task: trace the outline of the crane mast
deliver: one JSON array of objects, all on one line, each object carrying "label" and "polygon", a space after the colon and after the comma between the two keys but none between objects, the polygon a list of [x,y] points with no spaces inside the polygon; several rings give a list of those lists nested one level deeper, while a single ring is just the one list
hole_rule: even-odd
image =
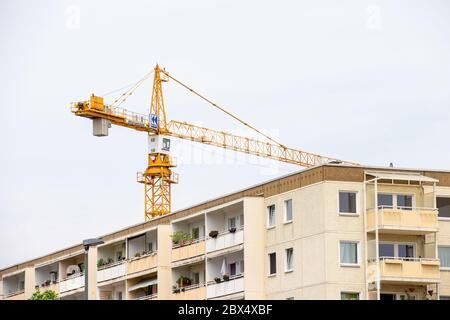
[{"label": "crane mast", "polygon": [[[173,77],[156,65],[153,71],[154,75],[149,116],[133,112],[115,105],[119,99],[110,105],[104,104],[104,98],[92,95],[88,101],[75,102],[71,104],[71,111],[77,116],[93,119],[93,136],[107,136],[111,124],[146,132],[148,136],[148,162],[147,167],[144,171],[137,174],[137,182],[144,184],[144,214],[145,220],[150,220],[156,217],[165,215],[171,212],[171,185],[178,183],[178,174],[172,172],[172,168],[176,166],[174,159],[170,155],[170,145],[172,137],[193,141],[226,149],[297,165],[304,167],[311,167],[326,163],[335,162],[354,165],[358,164],[286,147],[265,135],[222,108],[213,103]],[[221,131],[198,126],[175,120],[167,121],[162,88],[162,83],[167,82],[170,78],[222,111],[266,137],[269,141],[263,141],[256,139],[244,137]]]}]

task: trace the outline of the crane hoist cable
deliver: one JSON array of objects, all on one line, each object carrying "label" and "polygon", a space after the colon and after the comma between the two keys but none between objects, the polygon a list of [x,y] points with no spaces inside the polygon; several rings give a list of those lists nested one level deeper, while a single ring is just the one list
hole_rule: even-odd
[{"label": "crane hoist cable", "polygon": [[133,84],[131,84],[120,89],[114,90],[109,93],[112,93],[118,91],[124,88],[126,88],[132,85],[130,89],[126,91],[120,96],[116,99],[114,101],[111,105],[111,107],[116,107],[120,105],[127,100],[127,99],[141,84],[151,76],[154,71],[155,70],[152,70],[149,72],[142,78],[138,81]]},{"label": "crane hoist cable", "polygon": [[248,123],[242,120],[235,115],[228,111],[224,108],[218,105],[214,102],[199,93],[187,85],[172,76],[164,70],[161,70],[161,72],[174,81],[185,88],[205,101],[214,107],[225,113],[231,117],[238,121],[245,126],[253,130],[259,134],[283,148],[286,149],[287,147],[275,140],[269,136],[263,133],[259,130]]}]

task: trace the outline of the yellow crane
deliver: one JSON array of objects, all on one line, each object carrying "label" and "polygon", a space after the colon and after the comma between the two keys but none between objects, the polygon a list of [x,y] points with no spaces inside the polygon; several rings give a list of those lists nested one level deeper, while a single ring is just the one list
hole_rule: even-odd
[{"label": "yellow crane", "polygon": [[[93,94],[87,101],[75,102],[71,104],[71,111],[77,116],[93,119],[93,135],[98,136],[108,136],[108,130],[112,124],[148,133],[149,150],[148,155],[148,165],[145,171],[137,174],[137,181],[144,184],[145,194],[145,221],[171,212],[171,185],[178,182],[178,175],[172,172],[172,168],[176,166],[170,155],[170,137],[180,138],[235,151],[297,165],[304,167],[310,167],[331,162],[357,165],[357,164],[286,147],[205,97],[172,76],[168,72],[156,65],[153,71],[149,73],[136,83],[111,104],[105,104],[104,99]],[[173,120],[167,121],[162,88],[163,83],[170,79],[177,83],[221,111],[265,137],[266,141],[240,136],[218,130],[211,129],[190,124],[185,122]],[[119,107],[153,72],[154,76],[151,101],[149,115],[144,115]]]}]

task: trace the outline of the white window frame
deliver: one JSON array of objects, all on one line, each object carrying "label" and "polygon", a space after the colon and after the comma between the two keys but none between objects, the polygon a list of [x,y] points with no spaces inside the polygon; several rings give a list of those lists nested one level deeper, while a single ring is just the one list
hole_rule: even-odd
[{"label": "white window frame", "polygon": [[415,208],[416,206],[416,196],[414,193],[400,192],[378,192],[377,194],[377,198],[379,194],[382,195],[392,195],[393,199],[392,206],[394,209],[397,209],[397,196],[400,195],[407,196],[411,196],[412,198],[412,208]]},{"label": "white window frame", "polygon": [[400,259],[404,257],[398,257],[398,245],[412,245],[413,247],[414,257],[412,258],[417,258],[417,247],[416,243],[412,242],[404,242],[398,241],[400,242],[390,241],[379,241],[379,244],[392,244],[394,247],[394,257],[392,258],[398,258]]},{"label": "white window frame", "polygon": [[[399,300],[401,299],[397,299],[402,295],[406,295],[406,293],[402,292],[386,291],[382,291],[381,294],[388,294],[395,295],[395,300]],[[414,296],[416,301],[417,299],[418,301],[418,293],[410,293],[410,296]]]},{"label": "white window frame", "polygon": [[[276,227],[276,206],[275,204],[271,204],[266,207],[266,227],[267,229],[271,229]],[[273,225],[270,225],[270,207],[274,206],[274,221]]]},{"label": "white window frame", "polygon": [[355,300],[361,300],[361,293],[359,291],[355,291],[343,290],[345,291],[340,291],[340,297],[342,301],[342,294],[356,294],[358,295],[358,299]]},{"label": "white window frame", "polygon": [[[339,189],[337,192],[337,212],[338,212],[340,216],[353,216],[353,217],[361,215],[360,214],[360,192],[356,190],[349,190]],[[356,204],[356,213],[346,212],[341,212],[340,209],[340,193],[342,192],[351,193],[355,193],[356,195],[356,200],[355,198]]]},{"label": "white window frame", "polygon": [[[289,273],[294,271],[294,247],[288,247],[290,248],[285,248],[284,253],[285,253],[284,256],[285,257],[284,262],[284,271],[285,273]],[[288,250],[292,250],[291,264],[291,268],[289,270],[288,267]]]},{"label": "white window frame", "polygon": [[[292,198],[288,199],[283,200],[283,210],[284,224],[288,224],[293,222],[294,213],[293,200]],[[291,211],[292,216],[290,220],[287,220],[287,202],[290,201],[291,201],[291,203],[292,213]]]},{"label": "white window frame", "polygon": [[[443,247],[448,248],[450,249],[450,245],[438,245],[438,258],[439,256],[439,247]],[[440,270],[445,271],[450,271],[450,267],[444,267],[440,266]]]},{"label": "white window frame", "polygon": [[[268,252],[267,255],[267,261],[268,269],[267,267],[268,273],[268,277],[272,277],[276,276],[278,271],[277,264],[277,256],[276,251],[272,251],[274,252]],[[270,260],[270,255],[273,254],[275,255],[275,273],[271,273],[271,270],[270,265],[271,267]]]},{"label": "white window frame", "polygon": [[[338,243],[338,260],[341,267],[360,267],[361,258],[360,245],[360,241],[358,240],[339,240]],[[341,242],[352,243],[356,243],[356,245],[357,263],[345,263],[341,262]]]}]

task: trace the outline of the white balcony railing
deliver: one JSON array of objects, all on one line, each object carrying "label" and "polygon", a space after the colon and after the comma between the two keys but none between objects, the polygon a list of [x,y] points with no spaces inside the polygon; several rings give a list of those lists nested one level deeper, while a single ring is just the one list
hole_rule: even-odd
[{"label": "white balcony railing", "polygon": [[106,281],[124,276],[126,273],[126,265],[125,260],[123,260],[118,262],[98,268],[97,279],[98,282]]},{"label": "white balcony railing", "polygon": [[59,289],[61,293],[77,289],[83,287],[84,287],[84,273],[79,273],[74,275],[73,275],[66,278],[60,281],[59,285]]},{"label": "white balcony railing", "polygon": [[9,291],[6,295],[5,293],[5,298],[7,298],[17,295],[24,293],[25,291],[24,289],[18,290],[18,289],[13,291]]},{"label": "white balcony railing", "polygon": [[219,250],[237,245],[242,244],[244,239],[244,232],[243,228],[238,228],[235,232],[231,232],[227,230],[221,232],[214,238],[208,236],[206,243],[206,251],[209,252]]},{"label": "white balcony railing", "polygon": [[151,300],[156,299],[158,295],[157,294],[156,292],[155,294],[153,294],[137,298],[134,300]]},{"label": "white balcony railing", "polygon": [[212,281],[208,282],[207,287],[207,298],[213,298],[217,297],[224,296],[244,291],[244,276],[245,275],[241,274],[236,276],[230,277],[229,281],[223,281],[219,283]]}]

